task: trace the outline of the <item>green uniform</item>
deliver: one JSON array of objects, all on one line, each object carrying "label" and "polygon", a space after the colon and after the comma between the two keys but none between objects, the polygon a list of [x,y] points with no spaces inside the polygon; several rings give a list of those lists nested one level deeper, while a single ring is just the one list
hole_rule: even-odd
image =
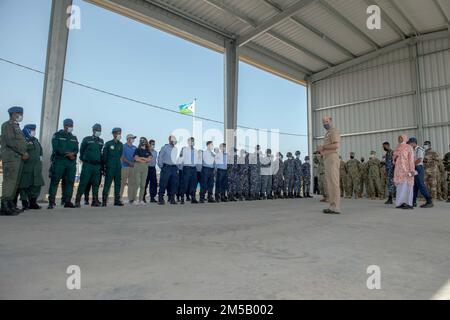
[{"label": "green uniform", "polygon": [[384,192],[382,192],[381,187],[381,182],[380,177],[381,179],[380,166],[380,160],[374,157],[375,158],[370,158],[367,164],[368,169],[367,170],[368,188],[367,193],[368,191],[368,197],[374,199],[377,194],[379,198],[383,198],[384,196]]},{"label": "green uniform", "polygon": [[360,179],[359,196],[361,199],[364,195],[364,188],[368,193],[368,162],[363,162],[365,163],[362,163],[360,174]]},{"label": "green uniform", "polygon": [[359,196],[360,192],[360,182],[362,167],[362,165],[360,161],[356,159],[351,159],[346,162],[347,181],[347,190],[346,192],[347,198],[352,198],[354,193],[356,198],[357,197]]},{"label": "green uniform", "polygon": [[105,174],[105,179],[103,193],[103,202],[106,202],[108,198],[111,185],[114,180],[114,191],[115,201],[120,201],[121,175],[121,158],[123,154],[123,144],[119,141],[111,140],[106,143],[104,147],[103,152],[102,158]]},{"label": "green uniform", "polygon": [[101,178],[102,162],[102,151],[104,144],[103,139],[94,136],[90,136],[84,138],[81,144],[80,149],[80,159],[83,163],[83,164],[80,176],[80,181],[77,192],[76,197],[76,202],[80,201],[81,197],[86,192],[88,185],[92,186],[93,199],[98,201],[98,195]]},{"label": "green uniform", "polygon": [[2,196],[2,203],[6,201],[13,201],[16,195],[20,180],[23,164],[22,156],[26,154],[27,144],[25,137],[19,126],[19,124],[14,121],[10,120],[2,124],[1,131],[1,157],[3,164],[3,173]]},{"label": "green uniform", "polygon": [[22,201],[30,201],[35,200],[40,196],[41,188],[44,184],[42,173],[42,163],[41,159],[42,155],[42,148],[37,138],[31,137],[27,139],[27,152],[29,155],[29,159],[25,160],[23,166],[22,173],[19,185],[19,190],[20,196]]},{"label": "green uniform", "polygon": [[443,159],[439,159],[438,165],[439,175],[438,173],[438,178],[437,195],[439,200],[446,200],[448,196],[447,191],[447,173],[445,167]]},{"label": "green uniform", "polygon": [[77,137],[68,132],[61,130],[54,134],[52,141],[53,152],[51,157],[52,161],[50,172],[50,176],[51,180],[49,190],[49,202],[54,203],[59,183],[63,179],[63,188],[62,193],[65,199],[66,204],[70,202],[73,194],[73,188],[76,172],[76,158],[71,160],[65,156],[66,152],[78,154],[79,147]]}]

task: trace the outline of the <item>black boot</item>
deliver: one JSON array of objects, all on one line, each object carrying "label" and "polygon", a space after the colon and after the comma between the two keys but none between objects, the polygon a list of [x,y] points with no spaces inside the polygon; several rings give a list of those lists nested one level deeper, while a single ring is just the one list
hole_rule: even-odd
[{"label": "black boot", "polygon": [[29,210],[30,208],[29,206],[29,202],[26,200],[22,200],[22,209],[25,210]]},{"label": "black boot", "polygon": [[75,203],[74,207],[77,208],[81,208],[81,196],[76,196]]},{"label": "black boot", "polygon": [[120,196],[115,196],[114,202],[114,206],[118,206],[120,207],[124,206],[123,202],[120,200]]},{"label": "black boot", "polygon": [[85,196],[85,198],[83,199],[85,199],[84,203],[85,205],[89,205],[90,204],[89,200],[89,196]]},{"label": "black boot", "polygon": [[76,208],[76,206],[70,201],[66,201],[64,205],[64,208]]},{"label": "black boot", "polygon": [[164,197],[163,196],[159,196],[159,199],[158,204],[161,205],[165,205]]},{"label": "black boot", "polygon": [[156,203],[157,202],[155,198],[153,197],[151,197],[150,200],[151,203]]},{"label": "black boot", "polygon": [[173,205],[176,205],[177,203],[177,201],[175,201],[175,197],[173,196],[172,195],[169,199],[169,203]]},{"label": "black boot", "polygon": [[390,194],[387,200],[384,204],[388,205],[389,204],[393,204],[392,194],[391,196]]},{"label": "black boot", "polygon": [[194,194],[192,197],[191,195],[191,203],[194,204],[198,204],[199,203],[196,198]]},{"label": "black boot", "polygon": [[107,203],[108,197],[104,196],[102,198],[102,207],[107,207]]},{"label": "black boot", "polygon": [[9,202],[10,201],[2,200],[1,203],[1,208],[0,215],[5,216],[15,216],[19,214],[19,213],[11,209]]},{"label": "black boot", "polygon": [[216,202],[212,196],[208,196],[208,203],[216,203],[217,201]]},{"label": "black boot", "polygon": [[56,207],[55,199],[53,199],[49,198],[48,202],[49,202],[47,210],[48,209],[54,209],[55,205]]},{"label": "black boot", "polygon": [[221,202],[228,202],[228,199],[224,193],[222,196],[221,194]]},{"label": "black boot", "polygon": [[37,210],[41,209],[41,206],[38,205],[37,200],[36,198],[31,198],[30,200],[30,204],[29,208],[33,210]]},{"label": "black boot", "polygon": [[91,205],[93,207],[100,207],[101,205],[100,200],[99,202],[98,196],[93,196],[93,199]]},{"label": "black boot", "polygon": [[[219,203],[220,201],[220,197],[217,193],[217,195],[215,195],[215,202]],[[208,202],[211,202],[209,200],[208,198]]]},{"label": "black boot", "polygon": [[180,199],[180,204],[185,204],[184,196],[181,196]]}]

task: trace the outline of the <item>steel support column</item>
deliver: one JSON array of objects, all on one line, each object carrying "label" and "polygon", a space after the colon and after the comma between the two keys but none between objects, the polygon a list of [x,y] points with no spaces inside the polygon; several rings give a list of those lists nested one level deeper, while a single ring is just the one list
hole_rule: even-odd
[{"label": "steel support column", "polygon": [[238,93],[238,78],[239,62],[237,50],[237,43],[233,40],[226,40],[225,43],[224,66],[224,129],[224,137],[227,144],[228,153],[232,151],[236,144],[235,133],[237,126],[237,115]]},{"label": "steel support column", "polygon": [[311,186],[313,186],[314,182],[314,175],[313,154],[313,139],[314,135],[313,124],[314,123],[313,118],[315,116],[313,110],[313,104],[312,87],[313,85],[311,81],[308,81],[307,86],[307,123],[308,145],[308,154],[310,158],[311,170],[310,169],[311,181]]},{"label": "steel support column", "polygon": [[412,88],[415,90],[414,109],[415,116],[417,128],[417,137],[419,144],[423,143],[424,134],[423,133],[424,129],[423,128],[423,111],[421,89],[420,63],[419,58],[420,60],[419,54],[418,45],[417,41],[415,44],[410,46],[410,55],[412,63],[411,69],[412,79]]},{"label": "steel support column", "polygon": [[40,127],[40,140],[43,150],[43,162],[45,186],[40,198],[44,197],[49,185],[48,170],[50,166],[50,158],[52,150],[51,140],[58,127],[61,99],[63,84],[67,45],[69,32],[67,25],[68,12],[67,14],[68,7],[72,5],[72,0],[53,0],[52,5],[49,32],[44,85],[43,98]]}]

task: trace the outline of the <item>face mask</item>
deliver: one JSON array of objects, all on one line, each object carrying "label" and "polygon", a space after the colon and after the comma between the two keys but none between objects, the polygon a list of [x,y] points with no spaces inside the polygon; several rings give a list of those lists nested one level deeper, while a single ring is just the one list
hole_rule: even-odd
[{"label": "face mask", "polygon": [[428,145],[424,145],[424,149],[426,150],[430,149],[430,146]]},{"label": "face mask", "polygon": [[68,133],[72,133],[73,131],[73,127],[68,127],[67,131]]},{"label": "face mask", "polygon": [[311,161],[309,160],[305,160],[306,163],[309,163]]},{"label": "face mask", "polygon": [[18,122],[18,123],[22,122],[23,118],[23,115],[18,115],[16,118],[16,122]]},{"label": "face mask", "polygon": [[118,141],[122,140],[121,139],[121,135],[117,135],[115,139]]},{"label": "face mask", "polygon": [[323,124],[323,125],[326,130],[329,130],[331,127],[331,125],[329,124]]},{"label": "face mask", "polygon": [[95,137],[100,137],[101,136],[101,132],[99,131],[95,131],[94,134]]},{"label": "face mask", "polygon": [[31,131],[30,134],[31,137],[35,137],[36,133],[36,131]]}]

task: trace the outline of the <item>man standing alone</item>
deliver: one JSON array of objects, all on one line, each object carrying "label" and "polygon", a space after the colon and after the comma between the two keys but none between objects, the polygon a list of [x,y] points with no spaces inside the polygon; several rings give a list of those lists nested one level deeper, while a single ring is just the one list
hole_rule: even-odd
[{"label": "man standing alone", "polygon": [[340,145],[340,135],[338,131],[334,126],[332,122],[332,117],[327,116],[322,119],[324,128],[327,130],[324,140],[324,145],[318,146],[318,151],[324,156],[325,173],[328,195],[328,199],[330,207],[322,211],[326,214],[340,214],[340,191],[339,180],[340,162],[338,154],[338,150]]}]

